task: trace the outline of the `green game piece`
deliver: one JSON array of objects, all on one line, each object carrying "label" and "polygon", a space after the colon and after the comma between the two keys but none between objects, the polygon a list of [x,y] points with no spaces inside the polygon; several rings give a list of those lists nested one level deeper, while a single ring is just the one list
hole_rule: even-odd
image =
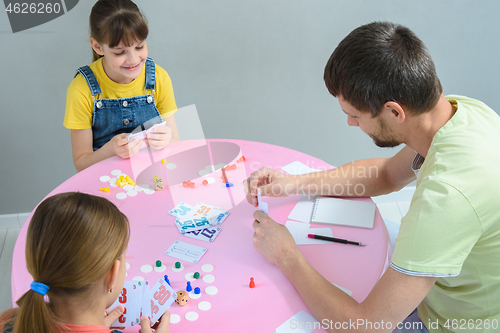
[{"label": "green game piece", "polygon": [[193,276],[195,279],[198,279],[200,276],[199,272],[195,272]]},{"label": "green game piece", "polygon": [[161,261],[159,260],[157,260],[156,263],[156,267],[161,267],[162,265]]},{"label": "green game piece", "polygon": [[178,269],[182,268],[181,267],[181,263],[180,262],[176,262],[175,264],[175,268]]}]

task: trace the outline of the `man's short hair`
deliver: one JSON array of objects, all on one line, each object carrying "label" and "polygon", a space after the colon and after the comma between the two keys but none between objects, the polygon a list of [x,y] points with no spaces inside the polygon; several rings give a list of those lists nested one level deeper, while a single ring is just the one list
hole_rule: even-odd
[{"label": "man's short hair", "polygon": [[409,29],[403,26],[387,22],[374,22],[357,28],[341,41],[331,56],[325,68],[324,77],[325,83],[330,93],[335,97],[339,95],[358,110],[365,112],[370,111],[374,117],[380,113],[384,104],[388,101],[398,102],[410,112],[416,114],[425,112],[435,106],[442,93],[442,88],[429,52],[421,40]]}]

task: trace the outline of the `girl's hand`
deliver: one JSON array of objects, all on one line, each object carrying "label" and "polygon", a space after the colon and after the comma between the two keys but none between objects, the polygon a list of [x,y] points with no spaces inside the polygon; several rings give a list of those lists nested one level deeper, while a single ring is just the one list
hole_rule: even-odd
[{"label": "girl's hand", "polygon": [[154,132],[148,133],[146,139],[146,144],[148,144],[152,149],[156,150],[160,150],[166,147],[170,141],[172,137],[172,131],[170,127],[168,126],[158,126],[154,128]]},{"label": "girl's hand", "polygon": [[[161,318],[161,322],[155,331],[157,333],[170,333],[169,329],[170,319],[170,314],[167,310]],[[140,319],[141,330],[140,328],[139,333],[152,333],[152,330],[150,326],[150,322],[147,316],[142,316]]]},{"label": "girl's hand", "polygon": [[115,154],[124,159],[129,158],[135,155],[140,149],[144,140],[133,139],[130,143],[128,137],[129,134],[126,133],[122,133],[115,136],[110,140],[110,144]]},{"label": "girl's hand", "polygon": [[104,316],[104,325],[108,328],[110,328],[114,321],[115,321],[123,314],[124,308],[123,306],[119,305],[110,312],[109,313],[109,309],[106,309]]}]

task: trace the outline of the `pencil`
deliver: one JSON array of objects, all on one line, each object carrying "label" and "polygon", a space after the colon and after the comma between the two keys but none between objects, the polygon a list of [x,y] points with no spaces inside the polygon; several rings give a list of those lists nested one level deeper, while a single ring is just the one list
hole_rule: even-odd
[{"label": "pencil", "polygon": [[343,239],[336,238],[325,236],[320,235],[308,234],[309,239],[310,238],[317,239],[334,242],[348,244],[356,245],[361,246],[365,246],[366,244],[359,242],[355,242]]}]

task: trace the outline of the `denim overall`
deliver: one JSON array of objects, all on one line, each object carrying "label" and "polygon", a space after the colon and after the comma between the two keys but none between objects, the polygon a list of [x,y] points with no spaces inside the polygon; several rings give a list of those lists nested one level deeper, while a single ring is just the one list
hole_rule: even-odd
[{"label": "denim overall", "polygon": [[[92,95],[94,97],[92,130],[93,136],[93,149],[94,151],[100,148],[115,136],[122,133],[141,132],[147,125],[146,129],[155,124],[162,122],[161,116],[155,105],[154,98],[152,94],[116,99],[107,99],[99,98],[102,91],[96,78],[92,70],[87,66],[78,68],[78,72],[86,79]],[[145,65],[145,92],[154,90],[155,86],[155,64],[151,58],[147,58]]]}]

